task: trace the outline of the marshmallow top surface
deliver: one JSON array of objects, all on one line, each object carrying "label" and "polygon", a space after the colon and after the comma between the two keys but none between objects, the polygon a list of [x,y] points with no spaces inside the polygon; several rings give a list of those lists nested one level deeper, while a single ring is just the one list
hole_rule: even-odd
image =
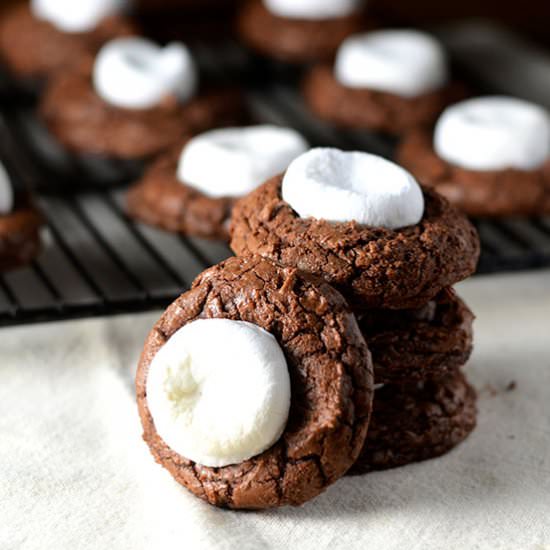
[{"label": "marshmallow top surface", "polygon": [[267,450],[281,437],[287,422],[291,397],[290,380],[286,360],[280,346],[272,335],[254,324],[226,319],[201,319],[187,324],[175,333],[158,352],[151,362],[147,382],[147,401],[157,432],[169,447],[182,456],[204,466],[219,467],[240,463]]},{"label": "marshmallow top surface", "polygon": [[448,69],[446,55],[438,41],[423,32],[409,30],[385,30],[370,32],[350,37],[343,42],[337,54],[334,71],[335,77],[342,85],[352,88],[369,89],[393,94],[404,97],[415,97],[438,89],[445,85],[448,80]]},{"label": "marshmallow top surface", "polygon": [[167,96],[172,95],[177,97],[182,103],[190,99],[196,92],[198,85],[198,76],[194,61],[188,49],[182,43],[171,43],[163,48],[146,39],[137,37],[127,37],[113,40],[104,45],[97,55],[93,72],[93,81],[96,92],[107,102],[117,107],[132,109],[147,109],[157,105]]},{"label": "marshmallow top surface", "polygon": [[365,3],[365,0],[263,0],[265,6],[274,15],[284,18],[293,19],[316,20],[330,19],[347,16],[360,11]]},{"label": "marshmallow top surface", "polygon": [[342,222],[355,221],[362,225],[395,229],[417,224],[422,219],[424,211],[424,198],[421,188],[411,174],[399,166],[378,156],[361,152],[344,152],[337,149],[319,148],[311,150],[291,163],[284,177],[282,185],[282,198],[303,218],[311,217],[334,222]]},{"label": "marshmallow top surface", "polygon": [[550,120],[548,112],[541,107],[523,100],[502,96],[488,96],[468,100],[458,103],[446,109],[437,122],[434,135],[434,149],[439,156],[450,163],[467,169],[482,171],[512,168],[523,170],[531,170],[541,167],[550,157]]},{"label": "marshmallow top surface", "polygon": [[72,33],[78,33],[92,31],[104,18],[121,12],[126,8],[127,0],[31,0],[31,10],[35,17],[49,22],[63,32]]},{"label": "marshmallow top surface", "polygon": [[285,171],[293,160],[308,149],[308,145],[302,136],[292,129],[266,125],[239,128],[228,128],[209,131],[191,139],[183,149],[178,166],[178,180],[195,188],[212,197],[239,197],[245,195],[270,178]]},{"label": "marshmallow top surface", "polygon": [[4,215],[8,214],[13,211],[14,203],[14,194],[13,189],[10,178],[6,170],[0,161],[0,215]]}]

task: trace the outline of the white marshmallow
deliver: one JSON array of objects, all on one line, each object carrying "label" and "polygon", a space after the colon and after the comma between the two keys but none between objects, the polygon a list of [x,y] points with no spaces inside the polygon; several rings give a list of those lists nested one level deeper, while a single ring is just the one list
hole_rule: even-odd
[{"label": "white marshmallow", "polygon": [[446,109],[437,123],[434,136],[434,147],[437,154],[450,163],[468,169],[481,171],[514,168],[524,170],[531,170],[541,167],[550,157],[550,118],[546,110],[534,104],[515,98],[500,96],[491,96],[471,99],[454,105]]},{"label": "white marshmallow", "polygon": [[330,19],[347,16],[359,11],[364,6],[365,0],[263,0],[266,7],[273,14],[280,17],[292,19],[317,20]]},{"label": "white marshmallow", "polygon": [[122,12],[126,8],[127,0],[31,0],[31,6],[32,12],[36,18],[45,20],[52,24],[60,30],[69,33],[74,33],[87,32],[92,30],[106,17]]},{"label": "white marshmallow", "polygon": [[178,177],[181,182],[196,188],[210,197],[239,197],[245,195],[270,178],[286,170],[290,162],[308,149],[308,145],[301,135],[292,129],[266,125],[249,127],[220,129],[206,132],[190,140],[183,149],[178,166]]},{"label": "white marshmallow", "polygon": [[385,30],[365,33],[351,37],[345,40],[338,51],[335,66],[335,78],[343,85],[352,88],[370,89],[390,93],[404,97],[415,97],[441,88],[448,80],[448,70],[446,56],[440,44],[432,37],[422,32],[410,30]]},{"label": "white marshmallow", "polygon": [[282,198],[303,218],[312,217],[334,222],[355,221],[363,225],[396,229],[417,224],[422,218],[424,211],[424,198],[420,187],[412,175],[399,166],[378,156],[361,152],[344,152],[337,149],[316,148],[301,156],[290,165],[284,177],[282,187]]},{"label": "white marshmallow", "polygon": [[94,65],[93,80],[96,91],[105,101],[118,107],[133,109],[145,109],[153,107],[161,102],[163,98],[169,95],[175,95],[181,102],[185,102],[195,94],[198,83],[197,71],[189,50],[182,43],[172,43],[163,48],[146,39],[135,37],[113,39],[104,46],[98,54]]},{"label": "white marshmallow", "polygon": [[0,215],[4,215],[8,214],[13,210],[14,204],[14,194],[10,178],[7,172],[0,161]]},{"label": "white marshmallow", "polygon": [[203,319],[189,323],[176,332],[158,352],[151,363],[147,381],[147,402],[158,434],[171,449],[182,456],[204,466],[219,467],[240,463],[267,450],[281,437],[287,422],[290,404],[290,379],[285,357],[277,341],[270,333],[251,323],[222,319]]}]

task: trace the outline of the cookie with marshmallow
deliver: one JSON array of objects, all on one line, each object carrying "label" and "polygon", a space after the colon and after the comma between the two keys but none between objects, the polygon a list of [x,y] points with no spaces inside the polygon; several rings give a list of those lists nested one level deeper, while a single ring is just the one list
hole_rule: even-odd
[{"label": "cookie with marshmallow", "polygon": [[437,121],[433,133],[427,130],[412,132],[405,137],[398,148],[397,156],[400,162],[425,183],[433,187],[468,214],[478,216],[538,215],[550,213],[550,115],[544,108],[520,99],[504,96],[484,96],[461,102],[448,107]]},{"label": "cookie with marshmallow", "polygon": [[237,203],[233,212],[231,227],[231,247],[237,255],[257,254],[323,278],[341,291],[355,311],[376,307],[381,308],[400,309],[421,307],[445,287],[451,286],[474,272],[479,254],[479,240],[475,229],[466,218],[435,192],[420,185],[410,173],[399,166],[380,157],[360,152],[348,152],[327,148],[311,150],[293,161],[284,175],[275,177]]},{"label": "cookie with marshmallow", "polygon": [[237,509],[262,509],[288,505],[300,505],[315,497],[346,473],[355,461],[364,443],[372,405],[373,377],[369,352],[355,320],[342,297],[327,284],[302,274],[294,268],[284,268],[259,257],[232,258],[207,270],[196,279],[191,290],[179,297],[164,313],[146,340],[136,375],[137,401],[146,443],[155,459],[181,484],[197,496],[216,506]]},{"label": "cookie with marshmallow", "polygon": [[0,56],[17,78],[44,79],[77,63],[82,56],[93,55],[108,41],[114,38],[135,34],[137,28],[127,17],[128,0],[33,0],[25,3],[19,3],[9,10],[3,10],[0,20]]},{"label": "cookie with marshmallow", "polygon": [[302,136],[293,129],[269,125],[222,128],[205,132],[187,140],[185,144],[159,160],[128,193],[128,209],[132,217],[170,231],[210,238],[228,240],[228,224],[234,202],[277,174],[284,172],[292,161],[308,149],[308,145]]},{"label": "cookie with marshmallow", "polygon": [[35,207],[31,205],[26,193],[20,191],[5,166],[0,160],[0,271],[9,270],[27,264],[38,254],[40,247],[40,229],[42,225],[42,218]]},{"label": "cookie with marshmallow", "polygon": [[216,89],[203,86],[193,57],[185,44],[175,42],[162,46],[142,37],[126,37],[110,41],[103,46],[94,59],[84,58],[78,67],[58,73],[48,84],[40,106],[40,114],[49,129],[60,142],[73,152],[126,160],[147,159],[169,149],[181,140],[182,136],[193,135],[212,127],[233,122],[243,117],[241,93],[235,89]]},{"label": "cookie with marshmallow", "polygon": [[355,35],[346,39],[339,48],[333,65],[323,64],[314,67],[304,80],[303,90],[306,99],[311,108],[319,117],[344,127],[375,130],[393,134],[401,134],[409,129],[432,124],[445,106],[462,98],[465,92],[461,84],[452,83],[450,76],[447,57],[440,43],[434,38],[424,32],[403,29],[373,31]]},{"label": "cookie with marshmallow", "polygon": [[240,37],[250,48],[263,55],[283,62],[300,64],[315,61],[331,59],[339,46],[346,38],[374,24],[365,15],[365,0],[250,0],[242,8],[238,21]]}]

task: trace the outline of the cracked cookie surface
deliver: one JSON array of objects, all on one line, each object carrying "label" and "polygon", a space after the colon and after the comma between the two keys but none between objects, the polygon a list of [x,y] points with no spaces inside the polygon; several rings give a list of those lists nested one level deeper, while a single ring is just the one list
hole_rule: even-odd
[{"label": "cracked cookie surface", "polygon": [[[234,508],[257,509],[288,505],[300,505],[316,496],[345,473],[355,461],[364,443],[371,409],[373,386],[372,364],[366,345],[355,320],[342,296],[324,282],[300,273],[295,268],[284,268],[257,256],[245,258],[232,258],[207,270],[196,279],[191,290],[181,296],[165,312],[148,337],[140,361],[136,377],[137,401],[144,431],[144,438],[156,460],[167,469],[177,481],[201,498],[216,506]],[[288,423],[282,436],[269,450],[240,464],[217,468],[206,467],[191,461],[171,450],[157,433],[147,405],[146,384],[149,366],[157,351],[182,325],[203,318],[223,318],[254,323],[274,335],[285,354],[290,374],[292,393]]]},{"label": "cracked cookie surface", "polygon": [[440,456],[448,452],[460,443],[472,432],[476,425],[476,393],[460,371],[442,380],[421,382],[414,385],[388,385],[376,390],[374,400],[372,416],[365,445],[357,461],[349,473],[353,475],[392,468]]},{"label": "cracked cookie surface", "polygon": [[334,286],[345,296],[354,312],[369,308],[405,309],[422,307],[440,291],[471,275],[475,270],[479,254],[479,238],[472,224],[443,198],[431,190],[423,188],[426,206],[423,218],[417,225],[395,230],[362,226],[356,222],[334,223],[312,218],[302,219],[281,197],[282,176],[277,176],[237,202],[233,210],[230,232],[232,249],[237,255],[258,254],[280,263],[321,277]]},{"label": "cracked cookie surface", "polygon": [[379,384],[413,382],[430,378],[441,378],[453,373],[467,362],[471,354],[473,345],[473,324],[474,316],[471,311],[451,288],[442,291],[422,308],[410,310],[368,310],[362,313],[356,313],[360,327],[371,352],[374,364],[375,382]]},{"label": "cracked cookie surface", "polygon": [[517,215],[538,215],[550,213],[550,161],[537,170],[526,171],[514,169],[494,171],[479,171],[469,170],[450,164],[436,154],[433,147],[431,133],[424,131],[411,132],[404,138],[397,151],[397,160],[416,177],[426,184],[432,187],[463,211],[470,215],[493,217]]},{"label": "cracked cookie surface", "polygon": [[177,167],[183,143],[155,162],[129,191],[127,195],[127,209],[130,216],[148,224],[159,227],[167,231],[208,238],[229,240],[228,228],[231,211],[235,199],[229,197],[221,198],[209,197],[198,190],[179,181],[177,177]]}]

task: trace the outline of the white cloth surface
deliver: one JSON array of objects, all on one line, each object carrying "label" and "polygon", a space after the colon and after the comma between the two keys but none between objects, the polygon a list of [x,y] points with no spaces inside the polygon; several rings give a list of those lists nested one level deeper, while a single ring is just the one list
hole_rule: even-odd
[{"label": "white cloth surface", "polygon": [[[319,498],[298,509],[288,508],[266,512],[240,513],[214,509],[189,494],[152,460],[143,441],[133,396],[132,376],[142,343],[158,313],[4,329],[0,329],[0,546],[1,550],[57,549],[242,549],[423,549],[550,549],[550,271],[525,274],[474,278],[458,287],[477,315],[476,350],[467,371],[479,392],[479,426],[467,441],[446,457],[395,470],[340,480]],[[517,388],[506,390],[512,380]]]}]

